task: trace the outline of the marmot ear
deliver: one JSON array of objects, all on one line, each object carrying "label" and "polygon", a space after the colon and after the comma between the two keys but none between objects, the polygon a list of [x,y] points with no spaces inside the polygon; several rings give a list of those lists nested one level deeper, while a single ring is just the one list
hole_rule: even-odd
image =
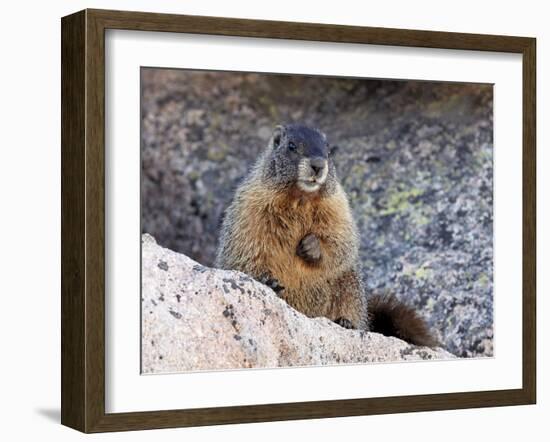
[{"label": "marmot ear", "polygon": [[277,125],[274,130],[272,137],[272,141],[273,145],[275,148],[279,147],[285,130],[284,126],[280,125]]}]

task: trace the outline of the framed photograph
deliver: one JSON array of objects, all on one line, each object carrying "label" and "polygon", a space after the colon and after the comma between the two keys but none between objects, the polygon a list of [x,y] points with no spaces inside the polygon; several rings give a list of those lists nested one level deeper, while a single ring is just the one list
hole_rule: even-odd
[{"label": "framed photograph", "polygon": [[529,404],[536,403],[535,95],[536,47],[534,38],[98,10],[87,10],[62,18],[62,423],[84,433]]}]

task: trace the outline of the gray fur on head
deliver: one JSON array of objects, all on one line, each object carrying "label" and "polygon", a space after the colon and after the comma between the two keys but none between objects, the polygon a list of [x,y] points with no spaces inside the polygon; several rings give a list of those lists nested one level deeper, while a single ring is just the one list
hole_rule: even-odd
[{"label": "gray fur on head", "polygon": [[262,178],[266,181],[275,185],[289,187],[295,185],[304,192],[310,193],[319,191],[332,194],[337,180],[334,165],[330,156],[330,149],[325,134],[318,130],[301,124],[290,124],[288,125],[277,125],[266,149],[258,165],[261,169]]}]

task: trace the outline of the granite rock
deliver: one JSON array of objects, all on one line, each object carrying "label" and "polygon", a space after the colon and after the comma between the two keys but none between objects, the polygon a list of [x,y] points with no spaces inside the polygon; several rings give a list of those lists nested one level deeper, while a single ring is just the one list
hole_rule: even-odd
[{"label": "granite rock", "polygon": [[345,329],[325,318],[308,318],[292,308],[269,288],[240,272],[213,269],[201,265],[186,256],[161,247],[148,235],[142,236],[142,370],[145,374],[203,370],[282,367],[405,361],[453,358],[445,350],[412,346],[399,339],[369,332]]}]

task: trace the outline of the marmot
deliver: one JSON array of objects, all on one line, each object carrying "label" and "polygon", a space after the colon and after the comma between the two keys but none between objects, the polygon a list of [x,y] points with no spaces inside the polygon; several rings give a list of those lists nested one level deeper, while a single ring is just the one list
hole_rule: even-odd
[{"label": "marmot", "polygon": [[326,137],[322,132],[303,125],[293,124],[276,127],[268,145],[236,192],[233,201],[225,211],[215,265],[223,269],[239,270],[270,286],[291,306],[309,317],[326,317],[346,328],[364,329],[398,337],[416,345],[435,346],[436,342],[425,323],[413,309],[401,303],[394,296],[366,296],[360,275],[358,252],[359,237],[346,195],[337,178]]}]

